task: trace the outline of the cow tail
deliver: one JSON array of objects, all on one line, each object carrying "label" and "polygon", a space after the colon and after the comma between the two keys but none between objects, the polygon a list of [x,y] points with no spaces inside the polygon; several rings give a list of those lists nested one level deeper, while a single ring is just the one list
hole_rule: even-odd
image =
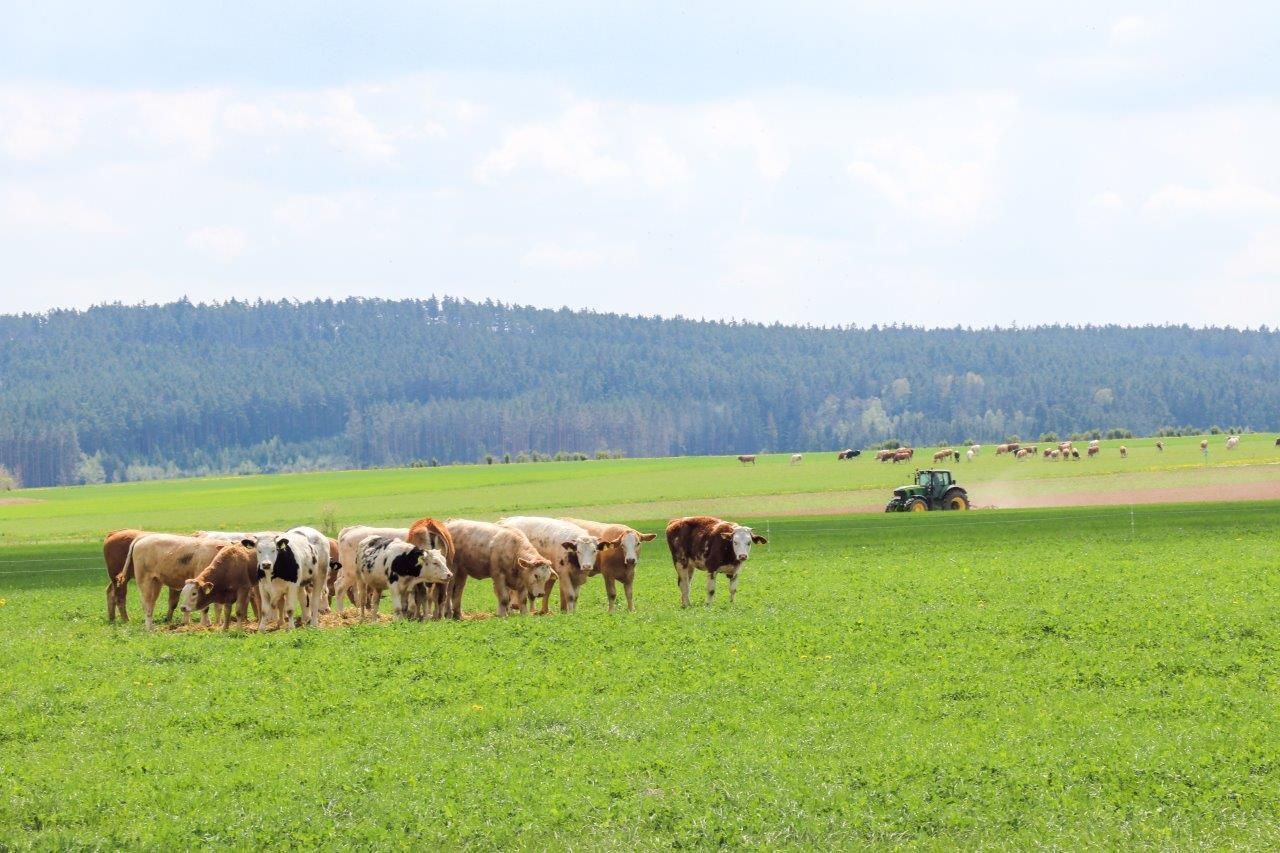
[{"label": "cow tail", "polygon": [[137,542],[142,537],[137,537],[131,542],[127,552],[126,560],[122,569],[115,579],[116,585],[123,588],[127,586],[128,581],[134,577],[134,548]]}]

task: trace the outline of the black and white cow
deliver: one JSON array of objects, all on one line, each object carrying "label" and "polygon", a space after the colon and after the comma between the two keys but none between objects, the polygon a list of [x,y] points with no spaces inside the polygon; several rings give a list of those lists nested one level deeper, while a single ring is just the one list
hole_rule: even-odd
[{"label": "black and white cow", "polygon": [[452,577],[444,555],[437,549],[424,550],[402,540],[381,536],[371,536],[361,541],[357,551],[358,573],[357,598],[363,613],[366,602],[372,602],[372,614],[376,617],[383,590],[390,590],[395,618],[406,618],[414,601],[415,587],[427,584],[448,582]]},{"label": "black and white cow", "polygon": [[[258,629],[265,630],[270,620],[280,618],[285,629],[293,628],[293,616],[303,593],[307,593],[304,615],[313,627],[317,627],[328,573],[329,555],[327,541],[320,532],[300,526],[281,534],[262,534],[242,540],[241,544],[256,552],[258,582],[262,605]],[[320,541],[326,542],[322,550],[316,545]]]}]

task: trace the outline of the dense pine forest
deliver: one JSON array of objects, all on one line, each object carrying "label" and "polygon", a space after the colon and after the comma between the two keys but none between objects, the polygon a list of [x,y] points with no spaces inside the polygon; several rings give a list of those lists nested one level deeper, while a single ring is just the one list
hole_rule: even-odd
[{"label": "dense pine forest", "polygon": [[1146,434],[1165,427],[1239,426],[1274,430],[1280,421],[1280,333],[1180,327],[1044,327],[1024,329],[808,328],[549,310],[434,297],[411,301],[368,300],[123,306],[0,317],[0,462],[25,486],[221,473],[467,462],[570,451],[648,456],[865,447],[891,438],[921,445],[1119,427]]}]

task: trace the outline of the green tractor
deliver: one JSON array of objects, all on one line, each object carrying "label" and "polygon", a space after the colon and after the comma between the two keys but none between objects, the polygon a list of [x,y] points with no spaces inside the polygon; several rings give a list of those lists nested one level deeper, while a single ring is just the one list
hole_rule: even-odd
[{"label": "green tractor", "polygon": [[916,470],[915,483],[894,489],[894,496],[886,506],[885,512],[921,512],[933,510],[967,510],[970,506],[967,491],[954,482],[950,470]]}]

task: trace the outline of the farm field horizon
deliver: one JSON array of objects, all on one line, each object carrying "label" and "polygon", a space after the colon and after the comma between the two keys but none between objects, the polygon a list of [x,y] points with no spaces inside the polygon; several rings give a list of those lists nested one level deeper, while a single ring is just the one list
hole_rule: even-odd
[{"label": "farm field horizon", "polygon": [[[805,452],[802,464],[789,465],[789,453],[763,455],[755,465],[743,465],[731,456],[685,457],[406,468],[181,479],[118,484],[17,490],[0,499],[0,550],[15,544],[99,541],[108,530],[129,526],[182,532],[193,529],[272,529],[306,522],[320,528],[372,522],[402,524],[425,515],[493,519],[508,514],[570,515],[652,523],[691,513],[756,518],[879,512],[895,487],[909,481],[914,468],[931,467],[930,448],[921,448],[910,463],[878,463],[867,456],[837,462],[834,452]],[[944,463],[969,490],[974,508],[992,508],[1280,499],[1280,453],[1273,434],[1248,434],[1235,451],[1224,450],[1225,436],[1212,436],[1208,459],[1199,450],[1200,437],[1165,438],[1165,452],[1156,451],[1154,438],[1103,441],[1099,458],[1067,462],[996,455],[990,444],[974,462]],[[1128,446],[1129,458],[1119,459],[1119,446]]]}]

